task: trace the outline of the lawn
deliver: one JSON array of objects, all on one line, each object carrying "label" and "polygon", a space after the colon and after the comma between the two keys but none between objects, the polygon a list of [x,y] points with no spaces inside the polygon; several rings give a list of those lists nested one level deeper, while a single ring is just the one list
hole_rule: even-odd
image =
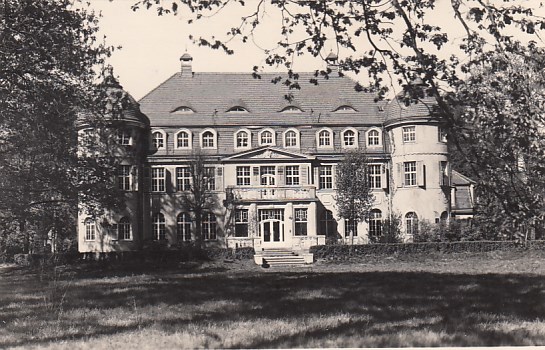
[{"label": "lawn", "polygon": [[529,252],[525,254],[504,253],[461,254],[401,257],[370,257],[350,263],[318,262],[310,268],[263,269],[248,261],[190,264],[169,268],[121,265],[106,267],[83,265],[41,271],[6,265],[0,266],[0,348],[26,348],[82,349],[111,348],[119,349],[216,348],[415,347],[426,346],[490,346],[545,345],[545,253]]}]

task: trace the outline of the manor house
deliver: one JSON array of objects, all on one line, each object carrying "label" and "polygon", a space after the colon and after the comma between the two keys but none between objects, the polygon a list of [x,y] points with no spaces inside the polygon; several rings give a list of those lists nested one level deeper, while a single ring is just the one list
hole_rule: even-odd
[{"label": "manor house", "polygon": [[[125,192],[126,207],[103,220],[93,220],[82,213],[79,217],[79,252],[131,251],[140,249],[149,241],[160,241],[169,246],[194,240],[195,224],[193,213],[185,209],[183,201],[192,185],[188,163],[198,153],[206,160],[209,189],[214,195],[215,203],[203,216],[201,226],[205,246],[223,247],[253,247],[257,252],[270,247],[302,251],[330,240],[352,244],[365,244],[382,235],[382,221],[394,214],[401,215],[404,239],[410,241],[421,220],[438,222],[450,220],[458,213],[470,216],[473,206],[472,181],[450,169],[446,135],[429,99],[407,106],[397,99],[376,102],[374,94],[356,91],[356,81],[332,73],[328,79],[309,73],[299,75],[300,89],[291,89],[280,83],[271,83],[280,74],[264,73],[255,78],[251,73],[200,73],[192,71],[192,57],[185,53],[181,58],[181,69],[137,102],[132,100],[115,124],[119,146],[137,153],[139,157],[122,158],[118,178],[118,188]],[[368,221],[354,222],[339,218],[336,207],[336,168],[346,151],[365,152],[369,160],[369,180],[375,200]],[[84,134],[87,128],[82,123],[79,134]],[[329,56],[329,63],[334,65],[336,57]],[[122,89],[115,82],[111,89]]]}]

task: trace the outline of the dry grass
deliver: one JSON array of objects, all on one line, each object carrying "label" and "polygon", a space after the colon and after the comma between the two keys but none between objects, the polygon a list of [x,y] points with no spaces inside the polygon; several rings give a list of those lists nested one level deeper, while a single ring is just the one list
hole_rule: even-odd
[{"label": "dry grass", "polygon": [[133,348],[146,349],[169,348],[265,348],[485,346],[545,345],[545,267],[542,263],[545,253],[530,252],[524,255],[501,253],[414,257],[372,258],[344,264],[317,263],[312,268],[276,270],[264,270],[248,261],[229,264],[207,264],[175,268],[118,266],[104,270],[96,266],[81,266],[59,269],[46,275],[12,266],[0,266],[0,348],[41,348],[62,349]]}]

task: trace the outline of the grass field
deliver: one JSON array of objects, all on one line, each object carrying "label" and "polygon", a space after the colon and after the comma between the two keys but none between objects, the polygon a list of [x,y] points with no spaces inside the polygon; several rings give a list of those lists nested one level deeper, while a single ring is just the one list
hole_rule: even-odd
[{"label": "grass field", "polygon": [[250,262],[191,264],[171,268],[118,266],[103,268],[87,265],[43,271],[6,265],[0,266],[0,348],[102,349],[239,348],[479,346],[545,345],[545,253],[530,252],[525,254],[500,253],[397,257],[371,257],[351,263],[318,262],[310,268],[263,269]]}]

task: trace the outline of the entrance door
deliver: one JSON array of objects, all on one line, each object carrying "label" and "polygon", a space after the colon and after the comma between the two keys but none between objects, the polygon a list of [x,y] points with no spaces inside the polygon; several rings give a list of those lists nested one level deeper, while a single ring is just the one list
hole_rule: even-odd
[{"label": "entrance door", "polygon": [[265,210],[260,210],[260,233],[262,240],[262,246],[266,248],[267,247],[283,247],[285,244],[283,216],[283,209],[267,209]]}]

